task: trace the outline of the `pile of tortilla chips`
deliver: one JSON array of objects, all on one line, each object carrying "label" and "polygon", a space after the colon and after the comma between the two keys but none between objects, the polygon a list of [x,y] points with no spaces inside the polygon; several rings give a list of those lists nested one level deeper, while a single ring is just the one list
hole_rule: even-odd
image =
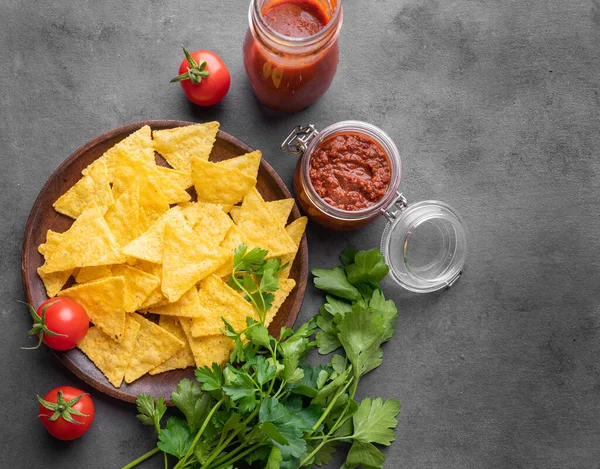
[{"label": "pile of tortilla chips", "polygon": [[[221,334],[223,316],[238,329],[245,328],[246,316],[257,317],[250,303],[226,284],[233,267],[233,250],[243,241],[249,248],[258,247],[269,250],[269,257],[277,257],[290,266],[280,273],[280,287],[265,322],[270,323],[296,283],[287,277],[306,226],[305,216],[285,226],[293,206],[293,199],[265,202],[255,187],[261,156],[258,151],[217,163],[208,160],[220,124],[213,122],[172,129],[151,131],[148,125],[128,136],[83,170],[83,177],[54,203],[55,210],[74,219],[72,226],[64,233],[48,231],[45,243],[38,248],[46,261],[38,270],[49,297],[60,296],[72,298],[85,308],[93,325],[79,347],[117,388],[124,381],[130,383],[147,373],[153,374],[193,366],[203,366],[227,361],[234,342]],[[156,164],[156,151],[173,167],[167,168]]]}]

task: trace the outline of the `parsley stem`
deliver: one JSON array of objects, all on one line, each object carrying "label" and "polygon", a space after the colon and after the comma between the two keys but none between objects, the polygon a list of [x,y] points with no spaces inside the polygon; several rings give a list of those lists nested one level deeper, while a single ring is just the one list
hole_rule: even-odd
[{"label": "parsley stem", "polygon": [[259,448],[259,447],[265,445],[262,443],[258,443],[247,449],[247,450],[233,458],[215,467],[211,467],[210,469],[224,469],[228,467],[240,459]]},{"label": "parsley stem", "polygon": [[349,381],[336,395],[329,404],[325,411],[319,419],[313,426],[310,433],[311,434],[323,423],[326,418],[333,408],[338,399],[345,391],[352,382],[353,381]]},{"label": "parsley stem", "polygon": [[186,466],[185,464],[189,458],[193,453],[193,451],[199,439],[206,428],[212,417],[217,410],[224,401],[225,398],[223,396],[213,407],[207,416],[198,432],[195,437],[192,443],[189,447],[184,457],[178,463],[173,469],[179,469]]},{"label": "parsley stem", "polygon": [[155,448],[151,450],[125,466],[121,469],[131,469],[160,451],[159,447],[155,447]]}]

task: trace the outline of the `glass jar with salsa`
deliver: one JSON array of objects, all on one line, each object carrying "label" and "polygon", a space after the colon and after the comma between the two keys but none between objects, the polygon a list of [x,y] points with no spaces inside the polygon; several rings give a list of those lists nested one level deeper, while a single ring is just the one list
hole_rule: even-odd
[{"label": "glass jar with salsa", "polygon": [[398,192],[403,171],[400,154],[392,139],[382,130],[368,123],[356,121],[344,121],[330,126],[319,132],[313,125],[297,126],[282,144],[282,150],[301,155],[296,166],[294,185],[298,203],[309,218],[319,224],[334,230],[352,230],[365,226],[383,214],[388,221],[381,240],[381,251],[385,258],[393,278],[406,289],[417,292],[430,292],[452,285],[460,276],[466,257],[467,229],[461,217],[451,206],[439,201],[423,201],[409,206],[404,196]]},{"label": "glass jar with salsa", "polygon": [[258,99],[267,107],[276,111],[293,112],[303,109],[313,103],[327,91],[335,75],[339,58],[338,36],[342,25],[342,11],[341,0],[251,0],[249,12],[249,28],[246,35],[243,50],[245,68],[253,89]]}]

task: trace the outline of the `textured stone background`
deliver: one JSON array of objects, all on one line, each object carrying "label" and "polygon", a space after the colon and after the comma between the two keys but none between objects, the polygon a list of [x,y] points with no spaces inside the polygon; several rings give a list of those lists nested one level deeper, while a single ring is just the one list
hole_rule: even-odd
[{"label": "textured stone background", "polygon": [[[38,422],[35,396],[63,383],[84,386],[46,350],[20,351],[30,322],[21,304],[20,245],[27,216],[40,188],[57,166],[76,148],[107,129],[146,119],[219,120],[223,129],[260,150],[291,186],[294,159],[277,151],[280,142],[295,124],[311,122],[321,127],[345,119],[365,120],[386,129],[401,149],[405,170],[402,188],[409,201],[440,198],[460,210],[470,229],[470,250],[464,277],[450,291],[420,296],[401,291],[389,280],[384,292],[396,300],[401,310],[396,336],[386,347],[384,365],[364,379],[359,395],[393,397],[404,403],[395,442],[387,452],[387,468],[433,469],[494,468],[592,468],[600,461],[600,370],[598,366],[600,314],[600,194],[599,139],[600,2],[585,0],[491,1],[443,0],[344,0],[345,18],[341,37],[342,59],[332,89],[316,104],[299,114],[279,116],[265,112],[254,99],[242,68],[241,47],[247,23],[247,1],[230,1],[0,0],[0,202],[0,258],[2,273],[0,400],[3,404],[1,468],[118,468],[154,446],[154,435],[135,420],[133,407],[93,392],[98,415],[93,429],[82,439],[65,445],[52,440]],[[178,86],[167,84],[181,62],[180,44],[218,51],[231,69],[233,87],[224,101],[210,110],[190,106]],[[312,267],[333,266],[341,246],[378,247],[384,220],[353,234],[336,234],[310,226],[308,232]],[[321,303],[319,293],[309,288],[300,319],[308,319]],[[159,457],[142,467],[161,468]]]}]

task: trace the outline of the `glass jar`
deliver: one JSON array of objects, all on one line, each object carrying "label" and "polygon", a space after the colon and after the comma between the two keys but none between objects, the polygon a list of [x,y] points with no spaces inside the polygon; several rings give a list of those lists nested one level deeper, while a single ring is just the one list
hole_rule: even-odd
[{"label": "glass jar", "polygon": [[274,30],[265,20],[263,16],[268,9],[285,3],[303,3],[292,0],[252,0],[249,9],[249,26],[243,47],[244,65],[252,87],[258,99],[267,107],[277,111],[294,112],[302,109],[313,103],[327,91],[335,75],[339,58],[338,36],[342,25],[342,11],[341,0],[312,0],[304,3],[310,3],[321,10],[327,19],[326,25],[315,34],[305,37],[294,37],[286,36]]},{"label": "glass jar", "polygon": [[[364,226],[383,214],[388,220],[381,239],[381,251],[390,269],[391,277],[401,286],[411,291],[422,293],[435,291],[453,284],[460,276],[466,259],[467,249],[467,228],[459,213],[447,204],[439,201],[423,201],[410,205],[399,190],[402,173],[401,159],[396,145],[384,131],[368,123],[356,121],[344,121],[332,125],[319,132],[314,125],[297,126],[283,142],[281,149],[300,156],[296,168],[294,183],[298,203],[308,217],[317,223],[333,230],[352,230]],[[317,194],[309,175],[311,157],[321,143],[339,134],[362,134],[379,144],[388,157],[391,169],[390,183],[384,195],[376,204],[361,210],[342,210],[329,204]]]}]

